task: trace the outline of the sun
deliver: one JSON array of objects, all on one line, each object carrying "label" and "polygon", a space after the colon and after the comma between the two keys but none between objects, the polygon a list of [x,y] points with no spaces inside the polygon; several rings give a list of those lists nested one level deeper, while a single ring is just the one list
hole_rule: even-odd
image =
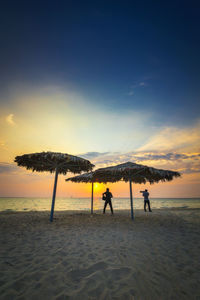
[{"label": "sun", "polygon": [[100,183],[96,182],[93,184],[93,188],[94,194],[96,197],[99,197],[102,193],[103,192],[105,191],[105,187],[103,183]]},{"label": "sun", "polygon": [[95,183],[94,186],[95,189],[98,190],[100,189],[100,184],[99,183]]}]

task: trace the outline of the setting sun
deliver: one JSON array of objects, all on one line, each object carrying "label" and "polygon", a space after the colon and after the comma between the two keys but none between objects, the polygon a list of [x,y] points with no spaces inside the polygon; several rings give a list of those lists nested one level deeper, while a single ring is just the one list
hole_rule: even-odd
[{"label": "setting sun", "polygon": [[94,191],[96,195],[97,196],[98,196],[105,191],[105,185],[101,183],[94,183]]},{"label": "setting sun", "polygon": [[98,190],[100,189],[100,184],[99,183],[95,183],[94,186],[95,189]]}]

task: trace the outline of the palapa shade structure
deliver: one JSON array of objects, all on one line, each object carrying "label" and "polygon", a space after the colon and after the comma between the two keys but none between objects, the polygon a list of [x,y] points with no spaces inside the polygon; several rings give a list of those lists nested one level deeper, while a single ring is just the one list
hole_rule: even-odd
[{"label": "palapa shade structure", "polygon": [[15,157],[15,161],[18,166],[26,167],[26,169],[34,171],[41,172],[47,171],[51,173],[55,172],[55,178],[53,191],[51,211],[50,218],[51,223],[53,220],[54,209],[56,193],[58,174],[62,174],[66,175],[67,171],[75,174],[79,174],[83,171],[87,172],[93,170],[91,169],[95,166],[88,161],[88,160],[75,156],[64,153],[52,152],[40,152],[42,153],[23,154],[25,155]]},{"label": "palapa shade structure", "polygon": [[91,182],[92,184],[92,195],[91,208],[91,212],[93,212],[93,182],[105,183],[109,182],[113,183],[123,180],[121,181],[129,182],[130,186],[130,192],[131,214],[131,218],[134,219],[133,208],[132,186],[132,182],[141,184],[142,183],[144,184],[148,182],[151,184],[156,183],[160,181],[164,182],[173,180],[173,178],[180,176],[180,173],[172,171],[159,169],[154,168],[143,165],[130,162],[125,163],[114,166],[103,168],[98,169],[93,172],[81,175],[66,179],[66,181],[79,182],[86,182],[84,183]]}]

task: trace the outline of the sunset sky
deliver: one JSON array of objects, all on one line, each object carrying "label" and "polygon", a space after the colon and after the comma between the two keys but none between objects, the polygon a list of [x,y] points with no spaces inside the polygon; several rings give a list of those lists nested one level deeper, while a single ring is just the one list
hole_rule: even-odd
[{"label": "sunset sky", "polygon": [[[54,1],[4,1],[0,13],[0,146],[0,196],[50,197],[52,193],[54,175],[46,173],[32,173],[16,166],[14,159],[16,155],[45,151],[56,151],[80,156],[89,159],[97,168],[130,161],[159,168],[179,171],[183,175],[170,183],[155,184],[150,187],[151,197],[200,197],[200,37],[200,22],[199,13],[200,5],[198,1]],[[57,196],[89,197],[91,186],[85,184],[65,183],[66,176],[59,176]],[[121,183],[109,185],[115,196],[128,197],[128,184]],[[134,185],[133,189],[135,197],[139,197],[139,190],[146,186]],[[104,190],[106,186],[96,186],[96,196]]]}]

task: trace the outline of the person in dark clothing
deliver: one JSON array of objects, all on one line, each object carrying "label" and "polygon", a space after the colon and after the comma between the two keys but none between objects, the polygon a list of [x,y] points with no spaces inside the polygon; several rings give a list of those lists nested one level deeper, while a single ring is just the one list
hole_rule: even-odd
[{"label": "person in dark clothing", "polygon": [[146,205],[148,205],[149,212],[152,212],[150,205],[149,197],[149,193],[147,189],[144,190],[146,191],[140,191],[141,194],[142,192],[144,199],[144,210],[146,213]]},{"label": "person in dark clothing", "polygon": [[113,196],[111,192],[109,191],[109,187],[108,189],[107,187],[106,192],[105,192],[101,195],[103,196],[102,199],[105,200],[104,208],[103,210],[103,214],[105,214],[105,211],[108,204],[109,204],[111,211],[112,215],[113,213],[113,209],[112,205],[111,198],[113,198]]}]

